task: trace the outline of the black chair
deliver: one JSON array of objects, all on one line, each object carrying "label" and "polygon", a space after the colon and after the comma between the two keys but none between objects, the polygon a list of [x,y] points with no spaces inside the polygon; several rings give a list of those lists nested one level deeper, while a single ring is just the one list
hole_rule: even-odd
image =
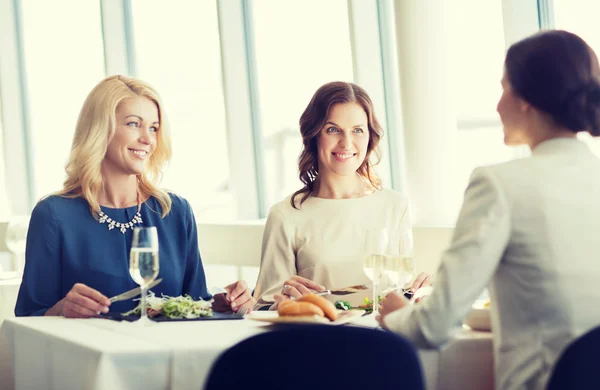
[{"label": "black chair", "polygon": [[206,384],[206,390],[221,389],[260,388],[261,390],[304,389],[359,389],[363,390],[378,389],[396,389],[419,390],[424,389],[424,384],[420,361],[414,346],[402,337],[380,330],[347,326],[307,325],[298,326],[259,334],[243,341],[223,353],[213,365]]},{"label": "black chair", "polygon": [[600,367],[598,363],[600,359],[600,327],[597,327],[577,339],[567,347],[560,357],[555,366],[548,385],[548,390],[577,389],[600,389],[600,372],[598,371]]}]

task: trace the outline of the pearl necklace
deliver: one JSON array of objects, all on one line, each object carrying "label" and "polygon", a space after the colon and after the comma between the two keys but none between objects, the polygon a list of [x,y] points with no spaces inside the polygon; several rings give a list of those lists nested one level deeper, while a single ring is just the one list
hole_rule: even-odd
[{"label": "pearl necklace", "polygon": [[108,223],[108,230],[113,230],[115,227],[120,229],[121,233],[124,234],[129,227],[133,230],[135,224],[139,224],[143,222],[141,216],[140,212],[141,208],[141,203],[139,199],[139,192],[137,195],[138,204],[138,208],[136,213],[130,221],[126,223],[121,223],[115,221],[109,217],[102,211],[98,212],[99,218],[98,222],[101,224]]}]

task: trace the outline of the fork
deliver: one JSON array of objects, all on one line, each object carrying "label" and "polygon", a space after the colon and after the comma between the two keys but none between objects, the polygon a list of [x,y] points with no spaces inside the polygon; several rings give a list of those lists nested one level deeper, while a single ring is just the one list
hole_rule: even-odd
[{"label": "fork", "polygon": [[241,316],[245,316],[248,312],[248,309],[244,307],[241,308],[235,313]]}]

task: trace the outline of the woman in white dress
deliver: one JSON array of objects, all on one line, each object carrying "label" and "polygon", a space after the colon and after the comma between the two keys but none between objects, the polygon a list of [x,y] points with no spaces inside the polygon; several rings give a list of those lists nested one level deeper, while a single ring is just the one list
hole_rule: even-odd
[{"label": "woman in white dress", "polygon": [[595,136],[600,135],[600,70],[595,52],[579,37],[566,31],[545,31],[511,45],[506,55],[504,75],[502,79],[503,93],[497,106],[504,128],[504,140],[507,145],[529,145],[532,157],[477,169],[472,173],[450,247],[444,254],[436,276],[436,289],[418,305],[407,305],[405,298],[391,293],[382,302],[379,321],[383,326],[424,346],[438,346],[449,340],[451,328],[469,312],[472,303],[486,286],[490,286],[492,327],[494,336],[496,389],[541,389],[545,387],[555,362],[562,351],[572,340],[600,323],[600,290],[597,286],[600,276],[598,261],[600,249],[600,160],[575,134],[586,131]]},{"label": "woman in white dress", "polygon": [[[384,188],[373,170],[373,161],[379,158],[378,145],[383,133],[375,115],[372,101],[362,88],[352,83],[332,82],[319,87],[299,120],[304,147],[299,159],[299,175],[304,187],[271,208],[264,231],[260,271],[254,295],[257,299],[257,308],[275,307],[274,302],[304,295],[313,291],[371,283],[363,271],[363,256],[366,230],[370,228],[387,228],[391,231],[410,227],[407,197],[397,192]],[[372,294],[366,290],[362,293],[344,297],[354,306]],[[426,274],[419,274],[412,285],[412,289],[431,284]]]}]

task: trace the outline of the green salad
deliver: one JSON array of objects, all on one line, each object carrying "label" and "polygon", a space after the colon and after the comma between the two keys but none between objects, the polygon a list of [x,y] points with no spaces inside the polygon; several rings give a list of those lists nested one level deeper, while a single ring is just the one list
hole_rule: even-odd
[{"label": "green salad", "polygon": [[[167,296],[157,297],[150,291],[146,299],[148,316],[153,317],[159,315],[163,315],[168,318],[173,319],[188,319],[211,316],[213,315],[211,302],[202,300],[194,301],[189,295],[174,297]],[[131,315],[141,315],[141,302],[136,308],[123,314],[124,316]]]},{"label": "green salad", "polygon": [[[336,308],[337,308],[341,310],[349,310],[354,309],[365,310],[367,315],[373,311],[373,302],[368,297],[364,297],[363,303],[356,307],[353,307],[349,302],[341,300],[336,301],[335,304]],[[382,299],[381,295],[378,299],[379,303],[381,303]]]}]

